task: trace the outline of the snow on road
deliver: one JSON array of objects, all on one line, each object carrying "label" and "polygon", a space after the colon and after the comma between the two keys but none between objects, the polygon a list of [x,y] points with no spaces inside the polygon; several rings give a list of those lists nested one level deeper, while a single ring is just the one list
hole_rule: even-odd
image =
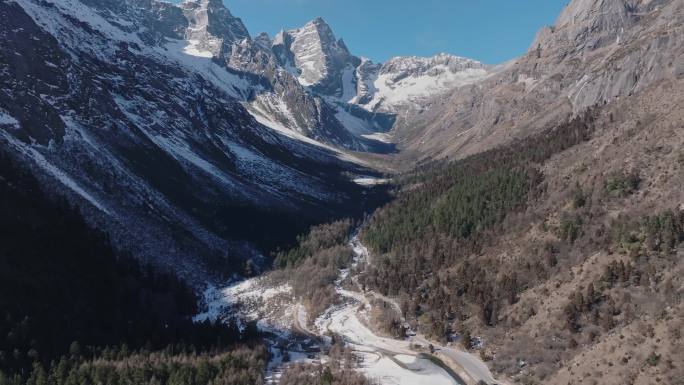
[{"label": "snow on road", "polygon": [[[381,352],[385,355],[393,356],[394,360],[388,359],[365,360],[362,366],[364,373],[373,378],[380,373],[380,384],[440,384],[445,378],[450,381],[445,383],[456,383],[446,372],[428,360],[419,357],[410,348],[411,343],[416,343],[423,346],[434,345],[441,354],[456,362],[469,376],[477,381],[482,380],[488,383],[496,383],[496,380],[487,366],[478,358],[470,353],[438,345],[419,336],[413,337],[408,341],[378,337],[359,320],[359,316],[367,318],[366,310],[360,310],[360,304],[364,304],[364,309],[370,308],[369,295],[392,305],[398,313],[402,313],[398,303],[394,300],[374,292],[361,293],[342,289],[340,285],[343,279],[348,276],[349,270],[344,270],[337,282],[337,290],[338,294],[349,299],[352,303],[334,312],[323,319],[316,320],[321,332],[331,331],[344,336],[358,351]],[[356,256],[352,269],[360,263],[369,263],[370,254],[368,250],[360,241],[359,237],[355,234],[350,243]],[[408,365],[409,370],[398,365],[397,359],[402,361],[413,356],[414,364],[422,365],[421,374],[428,377],[416,377],[415,366]],[[391,376],[381,376],[392,372]],[[390,368],[389,373],[384,370]]]},{"label": "snow on road", "polygon": [[[446,372],[426,359],[408,355],[406,356],[395,356],[394,360],[386,356],[375,356],[372,354],[365,354],[362,369],[364,373],[369,379],[378,381],[380,384],[395,385],[424,385],[457,384]],[[398,365],[397,360],[406,366],[406,370]]]},{"label": "snow on road", "polygon": [[436,385],[454,385],[458,384],[448,373],[427,359],[420,357],[418,353],[410,349],[409,342],[380,337],[375,334],[359,320],[357,308],[358,304],[348,304],[330,315],[329,319],[317,322],[319,327],[343,336],[348,346],[361,355],[363,360],[359,368],[367,377],[384,385],[421,385],[425,384]]},{"label": "snow on road", "polygon": [[491,384],[496,382],[490,370],[481,360],[469,353],[447,348],[442,348],[438,351],[451,359],[459,363],[470,376]]}]

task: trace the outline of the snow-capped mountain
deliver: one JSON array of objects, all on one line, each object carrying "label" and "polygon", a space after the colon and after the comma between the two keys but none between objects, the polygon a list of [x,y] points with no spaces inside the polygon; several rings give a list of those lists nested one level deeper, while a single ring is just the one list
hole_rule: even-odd
[{"label": "snow-capped mountain", "polygon": [[[479,81],[489,75],[491,68],[474,60],[443,54],[428,58],[414,57],[396,57],[383,64],[376,64],[367,59],[352,55],[343,40],[337,38],[329,25],[321,18],[317,18],[301,28],[280,32],[273,40],[271,49],[281,66],[296,77],[300,84],[313,94],[320,97],[337,110],[336,117],[350,132],[366,137],[391,130],[396,120],[394,116],[401,108],[420,109],[427,101],[452,89]],[[261,45],[267,41],[261,37]]]},{"label": "snow-capped mountain", "polygon": [[396,112],[399,107],[414,106],[420,107],[427,100],[435,96],[465,85],[471,84],[486,78],[490,72],[489,67],[477,61],[446,54],[441,54],[436,56],[427,58],[417,57],[396,57],[380,66],[374,65],[366,60],[357,69],[357,95],[349,102],[357,104],[370,111]]},{"label": "snow-capped mountain", "polygon": [[680,79],[684,73],[684,3],[680,0],[573,0],[565,8],[555,24],[540,31],[526,54],[502,66],[484,80],[448,93],[441,100],[433,101],[423,114],[412,115],[395,134],[398,141],[407,144],[404,148],[415,153],[446,156],[464,156],[497,146],[519,136],[524,136],[581,113],[590,107],[612,103],[647,90],[668,79]]},{"label": "snow-capped mountain", "polygon": [[[302,232],[308,224],[360,207],[371,195],[349,177],[371,173],[342,151],[321,141],[333,137],[331,128],[319,126],[331,135],[318,141],[286,128],[278,130],[260,123],[247,109],[258,94],[282,95],[290,84],[293,90],[304,90],[290,74],[282,70],[242,32],[239,21],[220,9],[221,1],[186,2],[179,6],[152,0],[21,0],[0,2],[0,120],[0,149],[35,172],[49,190],[66,196],[80,207],[87,219],[109,233],[117,245],[159,265],[165,265],[189,276],[203,276],[211,269],[240,266],[239,258],[257,254],[254,245],[267,249],[283,239]],[[298,106],[311,109],[311,115],[323,122],[327,106],[302,91]],[[244,66],[251,64],[273,69],[270,74],[259,77],[233,67],[246,49]]]}]

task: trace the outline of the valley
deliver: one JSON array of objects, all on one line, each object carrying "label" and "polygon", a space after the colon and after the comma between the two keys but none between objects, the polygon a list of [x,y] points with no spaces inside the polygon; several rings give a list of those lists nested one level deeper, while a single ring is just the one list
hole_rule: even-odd
[{"label": "valley", "polygon": [[376,62],[360,55],[320,16],[274,34],[251,32],[224,0],[1,0],[0,9],[0,314],[0,385],[140,384],[145,385],[542,385],[684,385],[684,13],[684,0],[570,0],[552,25],[541,27],[524,54],[496,65],[441,52],[428,57],[397,56]]}]

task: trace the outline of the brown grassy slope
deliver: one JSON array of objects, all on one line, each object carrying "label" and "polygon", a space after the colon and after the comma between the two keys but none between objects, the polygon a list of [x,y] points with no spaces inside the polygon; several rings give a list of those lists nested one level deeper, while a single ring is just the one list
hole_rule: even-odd
[{"label": "brown grassy slope", "polygon": [[[467,322],[476,334],[483,334],[488,342],[487,352],[495,357],[491,364],[494,369],[522,379],[551,384],[649,384],[653,383],[680,384],[684,376],[684,351],[680,334],[684,327],[682,298],[684,287],[682,279],[684,251],[681,246],[673,253],[657,253],[640,250],[625,251],[616,245],[613,233],[616,225],[670,209],[684,209],[684,80],[670,80],[662,82],[639,94],[607,105],[598,121],[598,130],[591,141],[559,154],[544,164],[546,194],[536,205],[517,217],[508,219],[508,232],[478,256],[471,256],[474,262],[487,264],[500,274],[513,270],[521,270],[521,264],[539,259],[545,244],[556,244],[558,264],[548,270],[548,277],[523,292],[518,302],[501,310],[497,327],[485,328],[473,317]],[[618,313],[612,319],[613,327],[603,327],[601,319],[592,323],[593,312],[583,315],[580,331],[568,331],[564,310],[572,293],[585,291],[590,282],[599,285],[605,266],[614,261],[632,262],[649,275],[636,285],[619,284],[604,291],[596,312],[603,311],[610,299]],[[613,196],[606,191],[605,180],[614,172],[638,172],[642,180],[638,191],[626,196]],[[576,215],[582,218],[582,235],[573,243],[559,241],[559,224],[565,215]],[[577,182],[587,196],[587,204],[579,209],[572,206],[572,192]]]}]

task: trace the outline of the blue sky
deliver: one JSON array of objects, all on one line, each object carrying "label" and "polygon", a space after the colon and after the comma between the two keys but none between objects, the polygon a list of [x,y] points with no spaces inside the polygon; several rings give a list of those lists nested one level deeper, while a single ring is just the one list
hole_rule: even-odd
[{"label": "blue sky", "polygon": [[394,56],[412,55],[429,56],[442,52],[473,58],[489,64],[500,63],[518,56],[526,52],[536,33],[543,25],[552,25],[568,0],[224,0],[232,13],[242,19],[252,35],[265,31],[272,36],[282,28],[289,29],[299,27],[317,16],[323,17],[332,27],[338,38],[343,38],[354,55],[369,57],[378,63]]}]

